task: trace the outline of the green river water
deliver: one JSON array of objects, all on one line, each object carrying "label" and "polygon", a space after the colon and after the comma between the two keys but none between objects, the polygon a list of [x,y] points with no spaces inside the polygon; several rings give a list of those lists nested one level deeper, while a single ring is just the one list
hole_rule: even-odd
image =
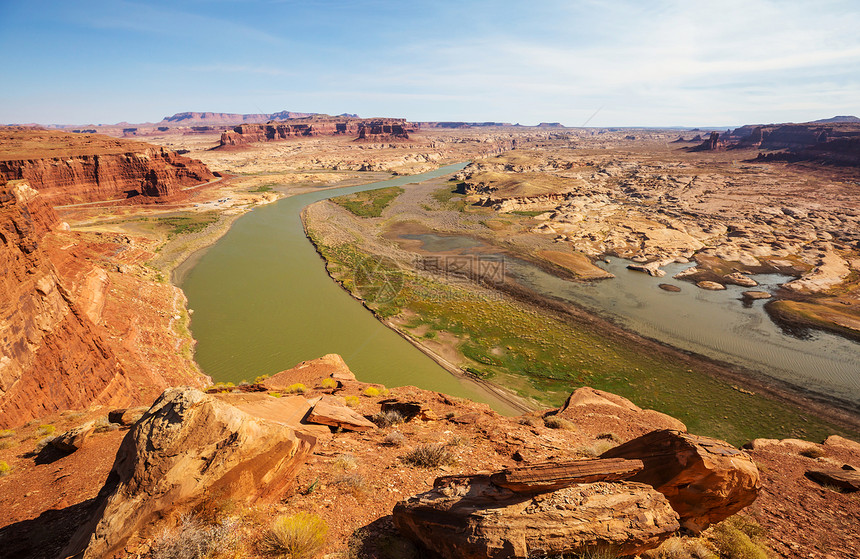
[{"label": "green river water", "polygon": [[316,191],[282,199],[270,205],[257,208],[236,220],[225,236],[212,246],[181,277],[180,286],[187,296],[192,313],[191,330],[197,342],[195,357],[203,371],[217,381],[251,381],[259,375],[276,373],[328,353],[340,353],[359,380],[393,386],[412,385],[488,403],[500,412],[512,413],[511,409],[467,379],[455,377],[397,334],[377,321],[371,313],[339,287],[326,273],[324,262],[304,234],[300,216],[302,209],[313,202],[350,193],[418,182],[452,173],[464,168],[465,164],[455,164],[427,173],[356,186]]}]

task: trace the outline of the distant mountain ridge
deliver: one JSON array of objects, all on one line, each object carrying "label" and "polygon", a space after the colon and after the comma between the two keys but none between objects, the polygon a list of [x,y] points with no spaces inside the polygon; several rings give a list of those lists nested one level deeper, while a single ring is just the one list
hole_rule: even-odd
[{"label": "distant mountain ridge", "polygon": [[[273,120],[277,121],[315,116],[321,113],[309,112],[295,112],[285,110],[273,113],[242,114],[236,113],[206,112],[183,112],[165,117],[157,125],[203,126],[236,125],[247,123],[264,123]],[[357,118],[357,114],[344,113],[336,116]]]},{"label": "distant mountain ridge", "polygon": [[831,123],[860,123],[860,118],[852,115],[842,115],[836,116],[826,119],[821,119],[810,122],[812,123],[818,124]]}]

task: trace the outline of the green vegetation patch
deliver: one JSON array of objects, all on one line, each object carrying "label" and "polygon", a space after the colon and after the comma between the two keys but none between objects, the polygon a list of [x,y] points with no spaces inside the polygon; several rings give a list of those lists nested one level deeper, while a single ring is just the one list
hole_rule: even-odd
[{"label": "green vegetation patch", "polygon": [[790,406],[753,394],[739,392],[727,382],[690,368],[687,364],[659,351],[649,351],[624,336],[600,330],[571,318],[558,318],[506,299],[486,297],[467,289],[401,270],[385,270],[386,260],[379,261],[379,273],[397,274],[400,282],[397,294],[382,301],[372,301],[364,287],[352,281],[352,265],[369,257],[352,244],[326,246],[311,233],[311,238],[327,261],[329,271],[347,290],[362,298],[378,316],[389,317],[404,313],[412,318],[406,327],[452,334],[460,340],[458,351],[468,359],[465,370],[484,378],[498,377],[498,381],[550,406],[559,406],[571,392],[582,386],[589,386],[624,396],[643,408],[655,409],[682,420],[691,432],[717,437],[738,445],[755,438],[782,438],[791,437],[820,440],[832,433],[849,434],[833,425],[805,415]]},{"label": "green vegetation patch", "polygon": [[204,230],[210,225],[218,220],[218,214],[215,210],[206,212],[196,213],[186,215],[154,218],[152,221],[167,228],[168,240],[178,235],[194,233],[200,232]]},{"label": "green vegetation patch", "polygon": [[273,183],[271,184],[264,184],[257,187],[248,191],[248,192],[253,193],[259,193],[268,192],[272,190],[272,186],[276,185]]},{"label": "green vegetation patch", "polygon": [[397,186],[367,191],[331,198],[332,201],[348,210],[355,215],[361,217],[379,217],[387,206],[398,196],[405,190]]}]

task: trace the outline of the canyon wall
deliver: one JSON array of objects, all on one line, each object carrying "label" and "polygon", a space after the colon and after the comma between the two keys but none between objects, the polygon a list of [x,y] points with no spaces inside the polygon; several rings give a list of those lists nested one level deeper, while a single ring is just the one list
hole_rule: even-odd
[{"label": "canyon wall", "polygon": [[129,378],[112,351],[62,283],[42,244],[43,239],[57,223],[57,216],[44,199],[24,181],[13,181],[0,186],[0,266],[3,270],[0,286],[0,428],[12,426],[59,409],[83,408],[95,404],[123,405],[131,402]]},{"label": "canyon wall", "polygon": [[250,143],[282,140],[292,137],[327,136],[352,136],[360,140],[388,141],[408,139],[408,133],[417,130],[418,126],[403,119],[386,118],[376,119],[362,119],[347,117],[336,117],[316,116],[313,117],[261,124],[242,124],[222,134],[219,147],[234,147]]},{"label": "canyon wall", "polygon": [[701,144],[690,149],[690,151],[712,151],[725,149],[756,148],[768,151],[759,155],[757,159],[763,161],[812,161],[837,165],[856,166],[860,165],[860,124],[849,122],[841,122],[829,123],[818,123],[761,125],[747,125],[722,134],[714,132]]},{"label": "canyon wall", "polygon": [[[97,135],[83,135],[52,131],[15,129],[0,129],[0,139],[4,144],[4,149],[0,150],[0,180],[25,180],[40,193],[43,200],[54,206],[108,200],[130,200],[140,203],[158,203],[174,201],[188,197],[182,189],[214,180],[215,176],[203,163],[150,144],[113,139]],[[26,149],[38,141],[50,148],[34,150]]]}]

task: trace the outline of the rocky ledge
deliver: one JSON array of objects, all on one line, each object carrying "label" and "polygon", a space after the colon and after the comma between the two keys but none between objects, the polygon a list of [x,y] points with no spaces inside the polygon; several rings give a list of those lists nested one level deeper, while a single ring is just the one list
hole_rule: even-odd
[{"label": "rocky ledge", "polygon": [[42,194],[43,198],[52,206],[110,200],[119,201],[129,200],[138,203],[159,203],[176,201],[188,197],[183,189],[203,184],[217,177],[203,163],[157,146],[135,141],[114,139],[96,134],[80,134],[34,129],[7,127],[0,130],[0,181],[25,180]]}]

